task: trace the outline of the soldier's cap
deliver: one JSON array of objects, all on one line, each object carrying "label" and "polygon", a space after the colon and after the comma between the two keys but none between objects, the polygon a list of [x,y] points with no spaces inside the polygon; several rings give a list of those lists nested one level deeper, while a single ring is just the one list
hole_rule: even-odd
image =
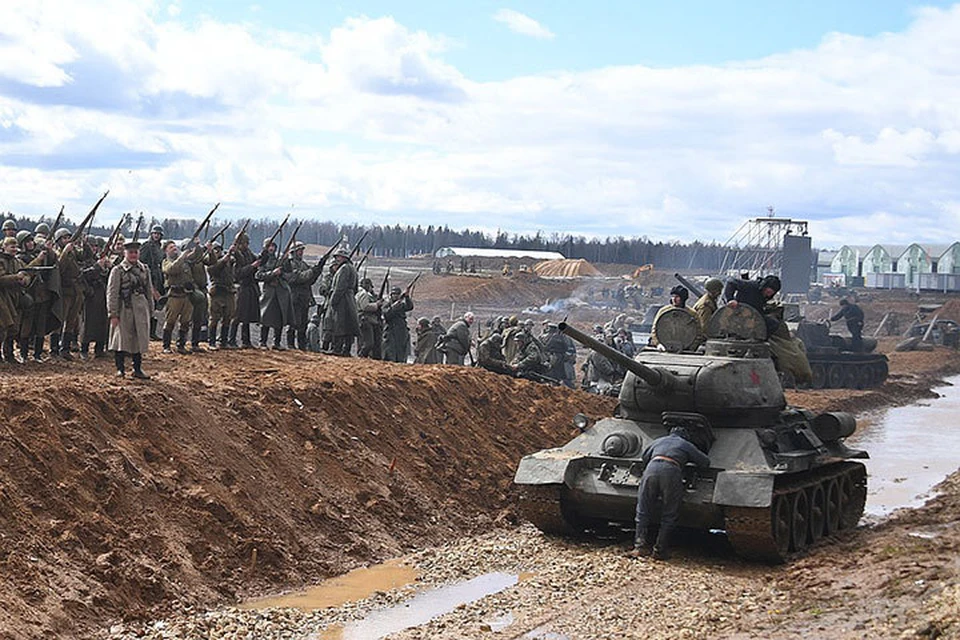
[{"label": "soldier's cap", "polygon": [[236,244],[249,244],[249,238],[248,234],[244,231],[239,233],[236,238]]},{"label": "soldier's cap", "polygon": [[716,295],[719,295],[723,288],[723,283],[720,279],[716,278],[710,278],[705,282],[704,286],[707,291]]},{"label": "soldier's cap", "polygon": [[26,230],[20,230],[15,236],[17,243],[21,245],[27,241],[33,240],[33,234]]},{"label": "soldier's cap", "polygon": [[158,233],[163,234],[163,230],[162,226],[158,225],[156,225],[151,228],[151,233]]},{"label": "soldier's cap", "polygon": [[138,241],[130,241],[123,244],[124,249],[129,251],[134,250],[138,251],[141,247],[141,243]]},{"label": "soldier's cap", "polygon": [[440,323],[441,321],[441,317],[439,316],[435,316],[432,318],[432,322],[436,323]]},{"label": "soldier's cap", "polygon": [[[842,298],[841,300],[840,298],[839,305],[841,306],[845,306],[849,304],[849,302],[846,298]],[[19,235],[18,233],[18,237],[19,239]]]},{"label": "soldier's cap", "polygon": [[367,277],[368,278],[365,278],[361,279],[360,284],[362,286],[366,286],[368,285],[372,287],[373,283],[371,279]]},{"label": "soldier's cap", "polygon": [[126,241],[125,237],[122,233],[118,233],[118,234],[115,239],[115,244],[120,244],[122,245],[126,243]]},{"label": "soldier's cap", "polygon": [[270,238],[266,238],[263,243],[263,247],[266,248],[269,246],[276,246],[276,242],[272,241]]},{"label": "soldier's cap", "polygon": [[689,296],[689,292],[687,288],[680,285],[678,285],[673,287],[670,291],[670,296],[678,296],[685,302]]},{"label": "soldier's cap", "polygon": [[350,259],[350,252],[347,246],[341,245],[338,249],[334,254],[335,257],[340,257]]},{"label": "soldier's cap", "polygon": [[15,246],[17,245],[17,241],[15,237],[12,237],[8,236],[3,239],[2,244],[0,246],[5,247],[11,245]]},{"label": "soldier's cap", "polygon": [[296,240],[293,244],[290,251],[294,252],[303,249],[305,249],[306,245],[306,244],[298,240]]},{"label": "soldier's cap", "polygon": [[55,232],[54,237],[55,240],[58,240],[66,236],[71,235],[69,230],[65,228],[61,227]]},{"label": "soldier's cap", "polygon": [[418,324],[423,326],[427,326],[430,324],[430,320],[428,318],[424,317],[420,317],[418,320]]},{"label": "soldier's cap", "polygon": [[533,320],[528,318],[523,322],[523,326],[528,328],[532,328],[535,324]]},{"label": "soldier's cap", "polygon": [[759,285],[761,289],[768,288],[772,289],[775,292],[779,292],[781,288],[781,282],[778,276],[774,275],[768,275],[761,279]]},{"label": "soldier's cap", "polygon": [[212,248],[219,250],[223,248],[223,242],[219,239],[212,242]]},{"label": "soldier's cap", "polygon": [[390,292],[392,294],[396,294],[398,295],[402,293],[402,291],[399,286],[395,286],[391,287]]},{"label": "soldier's cap", "polygon": [[17,226],[16,227],[16,222],[12,219],[8,219],[3,223],[2,228],[4,231],[9,230],[16,230]]},{"label": "soldier's cap", "polygon": [[35,234],[40,235],[40,234],[45,235],[49,234],[50,229],[48,224],[41,222],[36,225],[34,232]]}]

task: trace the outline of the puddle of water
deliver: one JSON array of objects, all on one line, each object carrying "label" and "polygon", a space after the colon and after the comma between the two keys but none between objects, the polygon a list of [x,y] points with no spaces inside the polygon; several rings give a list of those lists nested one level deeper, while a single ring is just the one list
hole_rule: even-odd
[{"label": "puddle of water", "polygon": [[[499,592],[518,583],[518,576],[513,574],[497,573],[489,573],[467,581],[425,591],[397,605],[384,609],[374,610],[361,620],[325,629],[312,637],[316,640],[372,640],[382,638],[406,629],[422,625],[437,617],[450,612],[462,605],[469,604],[489,595]],[[494,623],[488,622],[492,628]]]},{"label": "puddle of water", "polygon": [[510,611],[505,613],[501,613],[493,618],[486,620],[484,624],[488,627],[490,632],[499,632],[510,626],[514,621],[514,616]]},{"label": "puddle of water", "polygon": [[346,574],[322,582],[304,591],[252,601],[241,605],[240,609],[295,608],[306,611],[339,606],[346,603],[365,599],[379,591],[389,591],[412,583],[417,577],[417,570],[413,567],[402,563],[398,558],[384,563],[354,570]]},{"label": "puddle of water", "polygon": [[549,631],[545,625],[532,630],[522,636],[523,639],[546,640],[569,640],[568,636],[561,634]]},{"label": "puddle of water", "polygon": [[942,397],[917,405],[892,408],[872,414],[859,421],[858,432],[848,440],[851,445],[868,451],[871,459],[863,461],[869,470],[866,514],[876,517],[884,516],[899,508],[920,506],[928,496],[932,488],[959,467],[956,451],[960,450],[960,430],[955,426],[960,415],[960,376],[948,379],[953,386],[937,388]]}]

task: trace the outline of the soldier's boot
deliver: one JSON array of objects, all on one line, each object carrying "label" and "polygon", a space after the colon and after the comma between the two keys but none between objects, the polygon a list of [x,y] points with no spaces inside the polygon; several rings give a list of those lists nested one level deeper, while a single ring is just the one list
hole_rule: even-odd
[{"label": "soldier's boot", "polygon": [[186,348],[187,335],[185,330],[181,329],[178,335],[177,346],[177,353],[182,355],[186,355],[189,353]]},{"label": "soldier's boot", "polygon": [[33,347],[33,354],[32,359],[36,362],[43,362],[43,353],[44,337],[40,336],[34,338]]},{"label": "soldier's boot", "polygon": [[228,345],[233,348],[238,348],[237,339],[237,333],[239,328],[240,322],[234,320],[229,323]]},{"label": "soldier's boot", "polygon": [[229,339],[229,327],[227,322],[223,322],[220,328],[219,342],[221,350],[222,349],[232,348]]},{"label": "soldier's boot", "polygon": [[29,338],[22,338],[18,340],[18,345],[20,353],[20,358],[22,362],[26,363],[29,358],[29,346],[30,348]]},{"label": "soldier's boot", "polygon": [[131,355],[133,363],[133,372],[132,377],[143,380],[149,380],[150,376],[142,371],[142,353],[132,353]]},{"label": "soldier's boot", "polygon": [[201,331],[202,327],[198,324],[195,323],[192,327],[191,334],[191,352],[197,353],[201,351],[200,347],[201,337]]},{"label": "soldier's boot", "polygon": [[157,334],[158,324],[158,319],[155,317],[150,317],[150,339],[153,341],[158,341],[162,338]]},{"label": "soldier's boot", "polygon": [[59,332],[51,333],[50,340],[50,351],[51,357],[55,357],[59,355],[60,349],[60,342],[61,336]]},{"label": "soldier's boot", "polygon": [[71,353],[70,346],[72,341],[75,337],[73,334],[63,333],[60,349],[60,354],[61,358],[69,361],[74,359]]},{"label": "soldier's boot", "polygon": [[282,328],[278,328],[280,329],[275,329],[274,336],[273,344],[271,349],[280,351],[285,350],[281,343],[282,337]]},{"label": "soldier's boot", "polygon": [[241,343],[243,348],[252,348],[251,334],[250,323],[243,323],[241,330]]},{"label": "soldier's boot", "polygon": [[117,377],[125,377],[125,352],[117,350],[114,355],[117,374],[116,372]]},{"label": "soldier's boot", "polygon": [[290,349],[296,349],[296,332],[295,328],[291,326],[292,327],[288,327],[287,334],[287,347]]},{"label": "soldier's boot", "polygon": [[211,322],[208,327],[208,345],[211,350],[217,350],[217,331],[218,323],[214,322]]},{"label": "soldier's boot", "polygon": [[171,345],[172,339],[172,329],[164,329],[162,333],[162,337],[163,353],[172,353]]},{"label": "soldier's boot", "polygon": [[270,346],[268,345],[269,331],[270,331],[269,327],[261,325],[260,332],[260,338],[259,345],[261,349],[266,349]]},{"label": "soldier's boot", "polygon": [[306,329],[297,329],[297,340],[298,346],[301,351],[307,351],[308,349],[306,337]]},{"label": "soldier's boot", "polygon": [[100,341],[96,341],[94,344],[94,358],[97,359],[101,358],[105,356],[105,347],[104,343]]}]

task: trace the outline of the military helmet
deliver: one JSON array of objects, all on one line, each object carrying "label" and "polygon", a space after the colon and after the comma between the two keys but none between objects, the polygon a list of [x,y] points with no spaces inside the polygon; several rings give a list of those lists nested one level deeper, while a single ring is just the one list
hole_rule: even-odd
[{"label": "military helmet", "polygon": [[270,237],[264,239],[263,243],[263,247],[265,248],[272,244],[272,245],[276,246],[276,242],[271,239]]},{"label": "military helmet", "polygon": [[491,343],[497,346],[502,346],[502,338],[501,334],[497,333],[493,333],[488,339],[489,339]]},{"label": "military helmet", "polygon": [[45,236],[49,235],[50,231],[49,224],[41,222],[36,225],[34,232],[35,235],[41,235]]},{"label": "military helmet", "polygon": [[33,234],[28,230],[24,229],[19,231],[16,236],[17,243],[22,246],[26,241],[33,240]]},{"label": "military helmet", "polygon": [[222,240],[217,239],[212,242],[212,248],[217,250],[221,250],[223,248],[223,244]]},{"label": "military helmet", "polygon": [[345,245],[341,245],[334,254],[335,257],[341,257],[349,259],[350,257],[350,252],[349,248]]},{"label": "military helmet", "polygon": [[420,317],[418,320],[418,325],[423,326],[428,326],[430,325],[430,321],[428,318],[424,317]]},{"label": "military helmet", "polygon": [[689,296],[689,292],[687,288],[681,285],[678,285],[673,287],[670,291],[670,296],[679,296],[684,304],[685,304]]},{"label": "military helmet", "polygon": [[163,234],[163,230],[162,226],[158,225],[154,225],[151,229],[151,233],[158,233]]},{"label": "military helmet", "polygon": [[369,285],[372,289],[373,283],[371,279],[368,277],[364,277],[366,278],[361,279],[360,284],[361,287],[365,287]]},{"label": "military helmet", "polygon": [[292,245],[290,250],[293,252],[306,248],[306,244],[298,240],[296,240]]},{"label": "military helmet", "polygon": [[710,278],[705,282],[704,286],[707,291],[716,295],[720,294],[723,288],[723,283],[720,279],[716,278]]},{"label": "military helmet", "polygon": [[16,222],[12,219],[8,219],[3,223],[2,228],[3,231],[12,230],[16,230],[17,228]]},{"label": "military helmet", "polygon": [[392,295],[394,294],[399,295],[403,292],[402,291],[399,286],[392,286],[390,290],[390,294]]},{"label": "military helmet", "polygon": [[69,230],[65,228],[61,227],[55,232],[54,237],[55,240],[59,240],[64,237],[71,235]]}]

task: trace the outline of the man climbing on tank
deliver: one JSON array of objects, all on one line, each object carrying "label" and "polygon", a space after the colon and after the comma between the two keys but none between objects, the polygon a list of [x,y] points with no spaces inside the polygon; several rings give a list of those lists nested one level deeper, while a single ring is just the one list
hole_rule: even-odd
[{"label": "man climbing on tank", "polygon": [[829,318],[833,322],[841,319],[845,319],[847,327],[851,334],[852,338],[852,350],[855,352],[863,352],[862,332],[864,324],[864,315],[862,310],[857,304],[850,302],[848,299],[844,298],[839,301],[840,308],[838,312]]},{"label": "man climbing on tank", "polygon": [[664,306],[659,309],[654,319],[653,326],[649,340],[650,345],[663,350],[656,334],[657,321],[667,312],[674,309],[680,309],[696,319],[696,316],[692,310],[686,306],[689,296],[689,291],[685,286],[677,285],[670,290],[670,304]]},{"label": "man climbing on tank", "polygon": [[780,321],[766,313],[766,304],[781,290],[781,281],[776,275],[768,275],[758,280],[732,279],[728,280],[724,289],[724,296],[729,306],[735,308],[740,304],[745,304],[754,308],[763,316],[766,326],[768,335],[773,335],[780,326]]},{"label": "man climbing on tank", "polygon": [[628,557],[637,558],[647,554],[649,550],[647,539],[648,527],[651,523],[651,516],[658,501],[663,501],[658,535],[651,554],[657,560],[667,560],[670,556],[670,541],[684,496],[683,469],[689,462],[705,469],[710,465],[709,457],[691,442],[692,438],[687,428],[681,425],[674,425],[668,434],[653,441],[641,455],[645,465],[637,497],[635,543],[633,549],[627,553]]}]

